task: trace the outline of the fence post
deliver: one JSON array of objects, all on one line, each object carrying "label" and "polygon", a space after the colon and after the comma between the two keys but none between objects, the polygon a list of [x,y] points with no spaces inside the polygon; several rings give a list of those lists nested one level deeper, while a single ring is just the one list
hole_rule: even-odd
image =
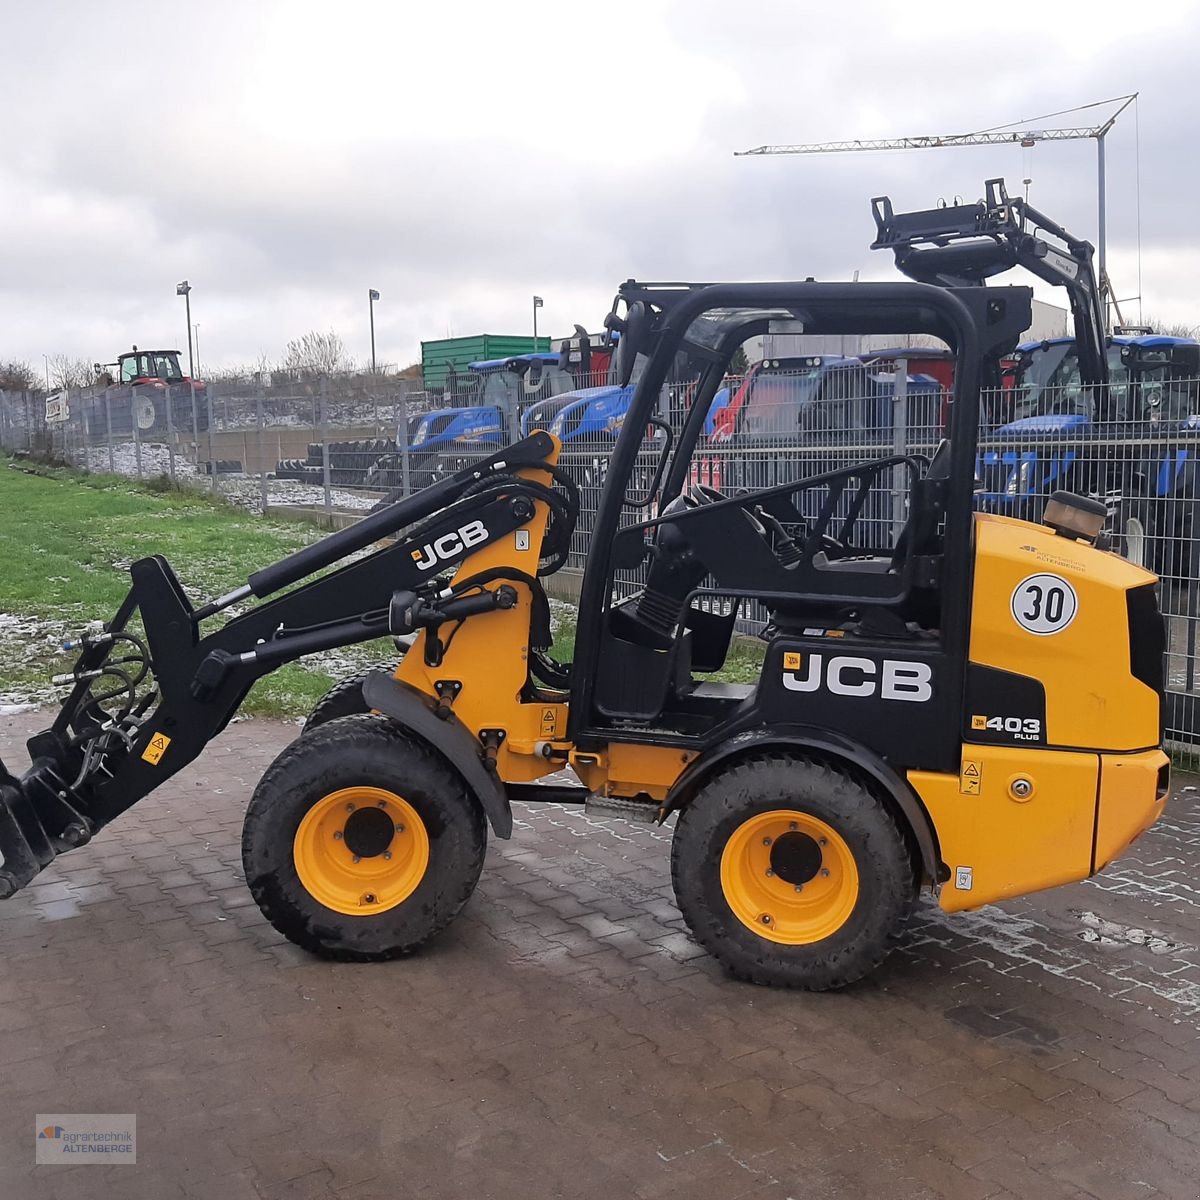
[{"label": "fence post", "polygon": [[69,386],[65,390],[67,395],[68,419],[73,445],[74,465],[87,470],[91,470],[90,444],[87,435],[87,427],[82,413],[83,397],[82,388],[78,389],[78,408],[73,408],[71,402],[71,390]]},{"label": "fence post", "polygon": [[217,474],[217,458],[214,452],[214,421],[212,397],[212,392],[209,388],[206,393],[206,401],[209,449],[209,463],[212,489],[215,493],[218,487]]},{"label": "fence post", "polygon": [[175,441],[173,414],[173,400],[169,383],[164,388],[164,403],[166,415],[168,456],[169,475],[173,484],[176,480]]},{"label": "fence post", "polygon": [[328,382],[327,377],[321,376],[318,399],[319,411],[319,425],[322,448],[322,463],[325,511],[329,513],[332,507],[331,498],[331,458],[328,434],[327,415],[328,406],[327,402]]},{"label": "fence post", "polygon": [[140,423],[138,417],[138,392],[137,385],[131,385],[130,396],[130,403],[131,425],[133,433],[135,450],[136,476],[140,480],[143,476],[141,438],[140,437]]},{"label": "fence post", "polygon": [[[900,456],[907,452],[907,359],[903,358],[896,361],[893,395],[893,410],[892,449],[893,455]],[[901,463],[893,468],[892,503],[892,538],[894,543],[899,538],[906,522],[906,502],[905,487],[907,472]]]},{"label": "fence post", "polygon": [[197,475],[200,461],[198,419],[194,379],[189,379],[189,385],[193,440],[193,459]]},{"label": "fence post", "polygon": [[106,439],[109,468],[110,474],[115,474],[115,460],[112,433],[111,410],[109,394],[106,387],[103,397]]},{"label": "fence post", "polygon": [[399,416],[397,430],[397,438],[401,453],[402,483],[403,495],[407,498],[411,493],[409,443],[408,434],[407,401],[407,386],[403,380],[400,387],[399,402]]},{"label": "fence post", "polygon": [[266,475],[263,428],[264,422],[264,390],[260,383],[255,393],[256,417],[256,442],[259,461],[260,499],[262,514],[266,515],[268,507],[268,491]]},{"label": "fence post", "polygon": [[76,467],[80,466],[79,459],[78,431],[75,426],[75,415],[71,405],[71,390],[69,385],[63,387],[67,415],[64,424],[64,457],[69,464]]}]

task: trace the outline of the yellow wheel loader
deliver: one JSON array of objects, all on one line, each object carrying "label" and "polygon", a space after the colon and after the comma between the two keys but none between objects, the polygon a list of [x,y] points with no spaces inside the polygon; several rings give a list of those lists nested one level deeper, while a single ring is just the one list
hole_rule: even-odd
[{"label": "yellow wheel loader", "polygon": [[[133,563],[131,592],[112,622],[84,640],[70,695],[53,726],[30,741],[31,768],[20,778],[0,772],[0,890],[9,896],[194,759],[231,718],[256,678],[307,653],[385,636],[412,640],[398,666],[343,684],[262,777],[248,808],[242,844],[247,881],[267,920],[300,946],[342,960],[386,959],[418,949],[457,915],[478,882],[487,836],[510,837],[513,802],[598,803],[633,818],[676,819],[671,860],[677,902],[696,939],[737,978],[816,990],[843,986],[873,970],[923,888],[951,913],[1088,877],[1115,858],[1162,813],[1169,782],[1161,741],[1164,633],[1153,576],[1094,545],[1106,514],[1093,500],[1057,493],[1037,525],[972,511],[980,384],[1030,324],[1030,289],[858,283],[640,284],[622,285],[611,317],[619,382],[637,380],[588,539],[573,663],[553,660],[544,576],[564,563],[578,515],[578,491],[550,433],[535,434],[257,573],[233,593],[195,607],[161,556]],[[705,420],[732,357],[748,339],[801,329],[811,333],[919,333],[939,337],[957,356],[950,436],[929,456],[906,452],[841,463],[780,454],[773,484],[728,495],[694,481]],[[758,620],[762,671],[747,685],[718,680],[739,620]],[[680,421],[659,421],[660,394],[680,353],[703,365]],[[868,521],[882,492],[895,520]]]}]

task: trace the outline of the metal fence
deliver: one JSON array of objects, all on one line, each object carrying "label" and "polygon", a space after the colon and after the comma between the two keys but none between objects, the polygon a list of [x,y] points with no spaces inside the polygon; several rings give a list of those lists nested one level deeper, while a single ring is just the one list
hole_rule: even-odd
[{"label": "metal fence", "polygon": [[416,382],[398,381],[386,390],[316,380],[273,387],[250,384],[194,386],[187,384],[66,390],[53,397],[49,406],[39,394],[0,392],[0,447],[58,456],[74,466],[146,479],[161,477],[211,488],[238,504],[259,512],[271,507],[317,507],[329,510],[368,509],[391,487],[402,483],[402,462],[397,457],[394,471],[383,470],[386,458],[397,451],[397,433],[428,407],[429,399]]},{"label": "metal fence", "polygon": [[[353,515],[395,494],[406,494],[535,428],[549,428],[563,440],[561,462],[580,486],[581,510],[566,571],[582,571],[612,451],[632,390],[606,387],[604,378],[523,378],[478,382],[464,394],[427,395],[416,382],[358,383],[323,379],[270,386],[147,387],[73,391],[48,409],[42,395],[0,392],[0,447],[56,455],[77,466],[145,478],[163,476],[213,490],[255,511],[297,506]],[[1161,603],[1169,619],[1167,732],[1170,740],[1193,748],[1200,743],[1200,688],[1197,641],[1200,617],[1200,380],[1160,380],[1153,388],[1115,384],[1103,392],[1073,384],[1040,389],[1000,388],[983,397],[975,500],[981,510],[1037,521],[1049,496],[1060,488],[1105,501],[1111,548],[1162,576]],[[729,377],[714,400],[688,466],[688,480],[729,493],[798,480],[892,455],[932,455],[947,424],[950,394],[936,379],[906,370],[906,364],[813,358],[799,368],[794,359],[756,364],[745,377]],[[854,552],[889,551],[907,520],[907,469],[900,463],[870,477],[859,496],[849,490],[837,503],[832,535]],[[625,524],[649,519],[656,510],[647,492],[666,437],[661,427],[649,427],[624,513]],[[664,387],[656,415],[677,437],[692,405],[693,384]],[[828,498],[825,489],[802,492],[802,517],[812,520]],[[761,629],[765,614],[752,609],[740,613],[739,628],[750,635]],[[637,571],[619,573],[618,588],[631,592],[643,578]]]}]

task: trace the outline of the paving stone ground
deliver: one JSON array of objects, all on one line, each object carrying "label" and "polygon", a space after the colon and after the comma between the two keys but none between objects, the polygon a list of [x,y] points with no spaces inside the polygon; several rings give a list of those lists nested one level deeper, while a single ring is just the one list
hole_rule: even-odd
[{"label": "paving stone ground", "polygon": [[[81,851],[63,857],[0,912],[0,1200],[396,1200],[400,1198],[785,1200],[818,1197],[1141,1200],[1200,1197],[1200,792],[1180,789],[1163,822],[1100,879],[952,919],[925,905],[882,970],[845,994],[800,995],[731,982],[689,939],[670,893],[669,832],[555,806],[522,806],[512,841],[492,844],[480,887],[461,918],[429,950],[407,961],[365,966],[322,963],[289,945],[262,920],[243,883],[238,847],[243,810],[257,777],[297,728],[249,720],[234,725],[194,764]],[[34,1167],[34,1114],[47,1112],[137,1113],[138,1165],[131,1167]],[[42,717],[31,713],[0,721],[0,753],[12,764]]]}]

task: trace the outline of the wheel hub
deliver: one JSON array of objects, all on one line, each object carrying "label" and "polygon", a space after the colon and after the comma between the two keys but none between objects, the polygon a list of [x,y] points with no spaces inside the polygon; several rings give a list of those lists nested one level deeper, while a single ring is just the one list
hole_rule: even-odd
[{"label": "wheel hub", "polygon": [[806,833],[790,830],[772,841],[769,857],[770,866],[776,876],[785,883],[801,887],[817,877],[822,865],[822,851],[818,841]]},{"label": "wheel hub", "polygon": [[723,897],[737,920],[761,938],[784,945],[810,945],[833,936],[849,919],[857,906],[860,888],[858,868],[850,846],[833,825],[803,810],[778,809],[752,815],[735,828],[728,839],[721,856],[720,877]]},{"label": "wheel hub", "polygon": [[347,818],[343,831],[343,838],[347,849],[355,856],[362,858],[372,858],[383,854],[391,844],[395,835],[395,822],[382,807],[364,807],[355,809]]},{"label": "wheel hub", "polygon": [[370,917],[394,908],[409,898],[424,878],[430,859],[430,840],[425,824],[411,802],[388,790],[367,785],[340,789],[316,800],[301,820],[293,841],[293,863],[302,886],[317,902],[343,915]]}]

